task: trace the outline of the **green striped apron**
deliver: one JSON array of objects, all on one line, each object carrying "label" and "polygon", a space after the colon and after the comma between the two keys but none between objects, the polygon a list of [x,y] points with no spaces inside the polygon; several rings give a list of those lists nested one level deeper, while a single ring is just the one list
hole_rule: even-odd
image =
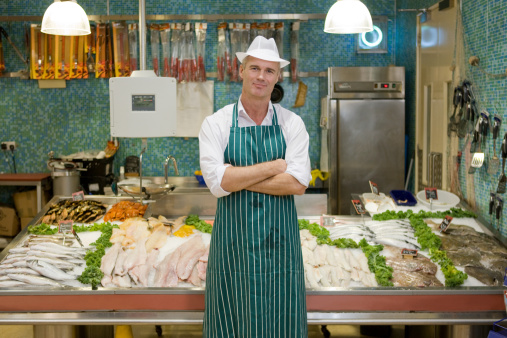
[{"label": "green striped apron", "polygon": [[[276,196],[242,190],[218,199],[217,209],[210,247],[206,279],[204,326],[203,337],[228,337],[307,337],[307,322],[304,272],[297,217],[293,195]],[[248,166],[263,162],[285,158],[286,144],[275,109],[271,126],[238,127],[238,105],[235,103],[228,145],[225,151],[225,162],[235,166]]]}]

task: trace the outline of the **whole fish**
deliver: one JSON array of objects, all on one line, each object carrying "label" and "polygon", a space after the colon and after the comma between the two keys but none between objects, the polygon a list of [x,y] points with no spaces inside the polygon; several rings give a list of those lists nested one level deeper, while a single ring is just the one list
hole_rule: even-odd
[{"label": "whole fish", "polygon": [[380,244],[393,246],[401,248],[413,249],[418,250],[421,248],[409,242],[401,240],[386,238],[375,238],[375,242],[379,243]]},{"label": "whole fish", "polygon": [[74,279],[74,276],[70,275],[58,268],[44,261],[40,260],[35,260],[31,261],[27,261],[28,267],[36,271],[40,274],[49,278],[56,280],[65,280]]},{"label": "whole fish", "polygon": [[9,251],[9,253],[18,254],[20,254],[28,252],[30,249],[27,247],[17,247],[15,248],[11,248]]},{"label": "whole fish", "polygon": [[12,264],[16,263],[16,262],[24,260],[24,257],[27,257],[25,256],[21,257],[18,257],[8,258],[3,261],[2,262],[3,266],[5,263],[5,265]]},{"label": "whole fish", "polygon": [[67,247],[53,243],[39,243],[29,247],[33,250],[38,250],[47,252],[58,253],[66,253],[70,254],[75,253],[86,253],[86,249],[80,248],[73,248]]},{"label": "whole fish", "polygon": [[408,242],[414,245],[419,247],[419,244],[415,238],[413,237],[402,236],[389,234],[390,235],[383,235],[377,236],[374,238],[381,239],[390,239]]},{"label": "whole fish", "polygon": [[15,273],[19,273],[35,275],[39,275],[39,273],[38,272],[26,267],[16,267],[18,268],[13,268],[2,270],[0,270],[0,275],[6,275]]},{"label": "whole fish", "polygon": [[41,243],[51,243],[56,244],[61,246],[70,247],[74,244],[74,240],[73,239],[69,237],[64,242],[63,238],[61,239],[54,239],[34,238],[30,239],[26,242],[24,243],[28,243],[28,246],[30,246]]},{"label": "whole fish", "polygon": [[46,257],[30,256],[26,256],[26,260],[24,261],[37,260],[44,261],[53,265],[56,267],[60,268],[71,269],[77,266],[73,263],[68,261],[54,258]]},{"label": "whole fish", "polygon": [[31,250],[26,253],[27,255],[38,256],[48,257],[62,259],[77,259],[75,258],[82,259],[84,256],[84,254],[78,253],[68,253],[70,254],[64,253],[60,253],[46,252],[38,250]]},{"label": "whole fish", "polygon": [[15,273],[17,274],[10,274],[7,276],[11,278],[11,279],[23,282],[27,284],[34,285],[43,285],[56,286],[61,287],[61,284],[51,279],[44,277],[25,274],[21,274]]},{"label": "whole fish", "polygon": [[16,280],[8,279],[10,280],[1,280],[0,283],[0,288],[7,287],[12,287],[27,286],[27,284],[23,282]]}]

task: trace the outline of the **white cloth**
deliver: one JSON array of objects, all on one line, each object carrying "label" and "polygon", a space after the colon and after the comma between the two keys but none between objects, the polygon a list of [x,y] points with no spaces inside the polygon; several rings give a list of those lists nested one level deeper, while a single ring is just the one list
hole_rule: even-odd
[{"label": "white cloth", "polygon": [[[200,166],[205,181],[212,194],[219,198],[231,194],[221,188],[221,183],[226,167],[230,165],[224,163],[224,153],[229,141],[230,129],[232,125],[233,104],[226,106],[204,120],[199,134]],[[287,172],[295,178],[303,185],[307,187],[311,179],[311,169],[308,151],[309,143],[309,137],[302,119],[297,115],[279,105],[275,105],[278,119],[278,123],[281,127],[287,145],[286,154]],[[239,99],[238,110],[238,127],[256,126],[255,122],[249,117]],[[267,115],[261,125],[267,126],[272,125],[273,106],[270,101]]]}]

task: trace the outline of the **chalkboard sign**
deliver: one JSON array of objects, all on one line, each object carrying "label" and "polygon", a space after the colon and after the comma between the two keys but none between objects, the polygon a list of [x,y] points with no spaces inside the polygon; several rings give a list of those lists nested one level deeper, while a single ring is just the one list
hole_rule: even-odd
[{"label": "chalkboard sign", "polygon": [[358,215],[359,214],[364,214],[366,211],[361,201],[359,200],[352,200],[352,203]]},{"label": "chalkboard sign", "polygon": [[401,252],[403,258],[413,258],[417,257],[418,253],[418,250],[413,249],[409,249],[404,248]]},{"label": "chalkboard sign", "polygon": [[67,234],[68,233],[72,234],[73,232],[73,221],[71,220],[66,220],[64,221],[60,221],[59,224],[58,232],[61,233]]},{"label": "chalkboard sign", "polygon": [[425,188],[425,191],[426,199],[429,200],[431,199],[436,200],[438,199],[437,190],[437,188]]},{"label": "chalkboard sign", "polygon": [[82,191],[78,191],[80,192],[76,192],[72,193],[73,202],[74,201],[83,200],[85,199],[84,192]]},{"label": "chalkboard sign", "polygon": [[453,218],[453,217],[447,215],[444,219],[439,227],[440,228],[440,232],[445,232],[449,226]]},{"label": "chalkboard sign", "polygon": [[378,185],[370,180],[369,183],[372,193],[376,195],[379,195]]}]

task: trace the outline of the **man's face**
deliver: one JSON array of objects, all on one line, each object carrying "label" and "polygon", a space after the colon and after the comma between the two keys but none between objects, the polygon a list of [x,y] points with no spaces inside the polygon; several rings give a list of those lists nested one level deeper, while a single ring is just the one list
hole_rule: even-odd
[{"label": "man's face", "polygon": [[279,62],[275,62],[258,59],[251,56],[247,56],[241,65],[239,74],[243,80],[243,95],[250,95],[259,98],[270,98],[274,87],[278,80],[278,75],[280,70],[280,66]]}]

